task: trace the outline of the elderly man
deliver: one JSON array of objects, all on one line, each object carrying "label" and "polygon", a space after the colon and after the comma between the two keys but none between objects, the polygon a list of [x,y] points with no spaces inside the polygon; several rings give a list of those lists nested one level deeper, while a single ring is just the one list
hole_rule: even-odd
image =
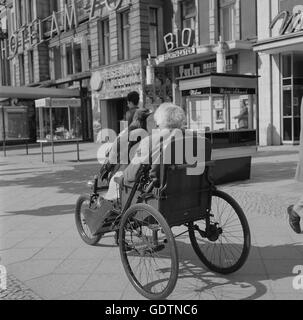
[{"label": "elderly man", "polygon": [[123,174],[124,180],[127,183],[133,183],[136,179],[137,173],[142,163],[143,164],[159,164],[160,150],[160,142],[162,138],[163,144],[164,149],[166,144],[171,142],[171,138],[179,133],[185,124],[186,117],[184,112],[182,108],[171,103],[162,103],[156,111],[154,115],[155,122],[158,129],[153,131],[152,135],[142,140],[137,149],[135,155],[130,164],[126,169]]}]

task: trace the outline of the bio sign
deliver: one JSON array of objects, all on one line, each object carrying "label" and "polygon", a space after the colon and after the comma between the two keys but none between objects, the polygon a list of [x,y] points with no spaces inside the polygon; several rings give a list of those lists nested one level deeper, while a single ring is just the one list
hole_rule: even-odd
[{"label": "bio sign", "polygon": [[97,0],[87,1],[87,6],[78,7],[76,0],[71,0],[71,5],[65,4],[63,12],[59,13],[55,12],[52,13],[49,19],[39,20],[41,19],[36,19],[27,25],[25,25],[20,28],[9,37],[9,59],[12,59],[17,54],[19,46],[24,50],[29,50],[34,46],[42,43],[46,40],[60,34],[63,30],[65,32],[77,28],[79,24],[79,16],[83,15],[83,11],[89,14],[90,21],[91,20],[97,17],[96,11],[105,6],[109,11],[117,10],[121,4],[123,0]]},{"label": "bio sign", "polygon": [[300,31],[302,31],[303,27],[303,5],[298,5],[293,8],[293,12],[291,13],[288,11],[283,11],[279,12],[277,16],[274,18],[270,25],[270,30],[272,30],[280,19],[282,19],[282,24],[279,30],[279,35],[283,35],[292,33]]},{"label": "bio sign", "polygon": [[194,54],[196,53],[196,49],[197,48],[193,47],[194,41],[194,33],[192,29],[188,28],[184,28],[182,31],[178,30],[177,32],[173,33],[169,33],[164,36],[164,40],[165,46],[167,53],[164,55],[163,60],[167,60],[176,58],[189,55]]}]

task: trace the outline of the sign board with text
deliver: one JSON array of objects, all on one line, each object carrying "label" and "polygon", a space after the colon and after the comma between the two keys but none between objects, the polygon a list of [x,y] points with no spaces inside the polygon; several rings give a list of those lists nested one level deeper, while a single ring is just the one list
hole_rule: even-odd
[{"label": "sign board with text", "polygon": [[131,91],[141,91],[143,81],[142,70],[142,60],[137,60],[135,61],[128,62],[118,65],[112,66],[108,66],[96,71],[92,74],[91,83],[91,87],[93,91],[98,93],[99,99],[110,99],[124,97]]}]

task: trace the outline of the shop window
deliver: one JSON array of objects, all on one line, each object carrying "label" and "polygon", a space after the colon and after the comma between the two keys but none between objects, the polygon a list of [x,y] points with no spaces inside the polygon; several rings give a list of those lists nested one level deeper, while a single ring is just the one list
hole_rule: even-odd
[{"label": "shop window", "polygon": [[24,54],[20,54],[18,58],[19,62],[19,73],[20,81],[20,85],[23,86],[25,85],[25,71],[24,58]]},{"label": "shop window", "polygon": [[106,65],[110,63],[110,34],[109,23],[109,19],[107,19],[98,22],[99,37],[101,46],[99,48],[99,61],[100,65]]},{"label": "shop window", "polygon": [[33,50],[29,50],[28,53],[28,62],[29,78],[29,83],[33,83],[34,81],[34,54]]},{"label": "shop window", "polygon": [[154,57],[158,56],[159,52],[159,9],[157,8],[149,8],[149,26],[150,46],[150,53],[152,57]]},{"label": "shop window", "polygon": [[198,99],[194,99],[190,100],[189,104],[188,117],[188,128],[194,130],[201,130],[210,131],[212,127],[211,115],[209,102],[209,98],[207,97],[202,97]]},{"label": "shop window", "polygon": [[119,60],[126,60],[130,58],[130,30],[129,15],[129,11],[125,11],[125,12],[119,14],[119,21],[120,29],[118,33],[119,39]]},{"label": "shop window", "polygon": [[196,10],[196,5],[195,0],[184,0],[186,1],[182,1],[180,5],[181,7],[181,27],[182,29],[187,28],[191,28],[189,29],[195,30],[196,20],[197,11]]},{"label": "shop window", "polygon": [[82,61],[81,48],[81,44],[75,43],[74,44],[74,59],[75,73],[83,72],[82,71]]},{"label": "shop window", "polygon": [[230,41],[235,40],[235,33],[236,27],[235,22],[236,10],[235,6],[236,2],[235,0],[220,0],[220,27],[221,35],[223,39],[223,41]]}]

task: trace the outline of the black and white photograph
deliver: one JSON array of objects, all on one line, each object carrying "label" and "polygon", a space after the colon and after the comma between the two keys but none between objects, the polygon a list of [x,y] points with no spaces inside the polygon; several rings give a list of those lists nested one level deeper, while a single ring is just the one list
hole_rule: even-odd
[{"label": "black and white photograph", "polygon": [[303,0],[0,0],[0,301],[101,301],[100,316],[134,318],[163,315],[201,317],[205,301],[303,300],[303,117]]}]

